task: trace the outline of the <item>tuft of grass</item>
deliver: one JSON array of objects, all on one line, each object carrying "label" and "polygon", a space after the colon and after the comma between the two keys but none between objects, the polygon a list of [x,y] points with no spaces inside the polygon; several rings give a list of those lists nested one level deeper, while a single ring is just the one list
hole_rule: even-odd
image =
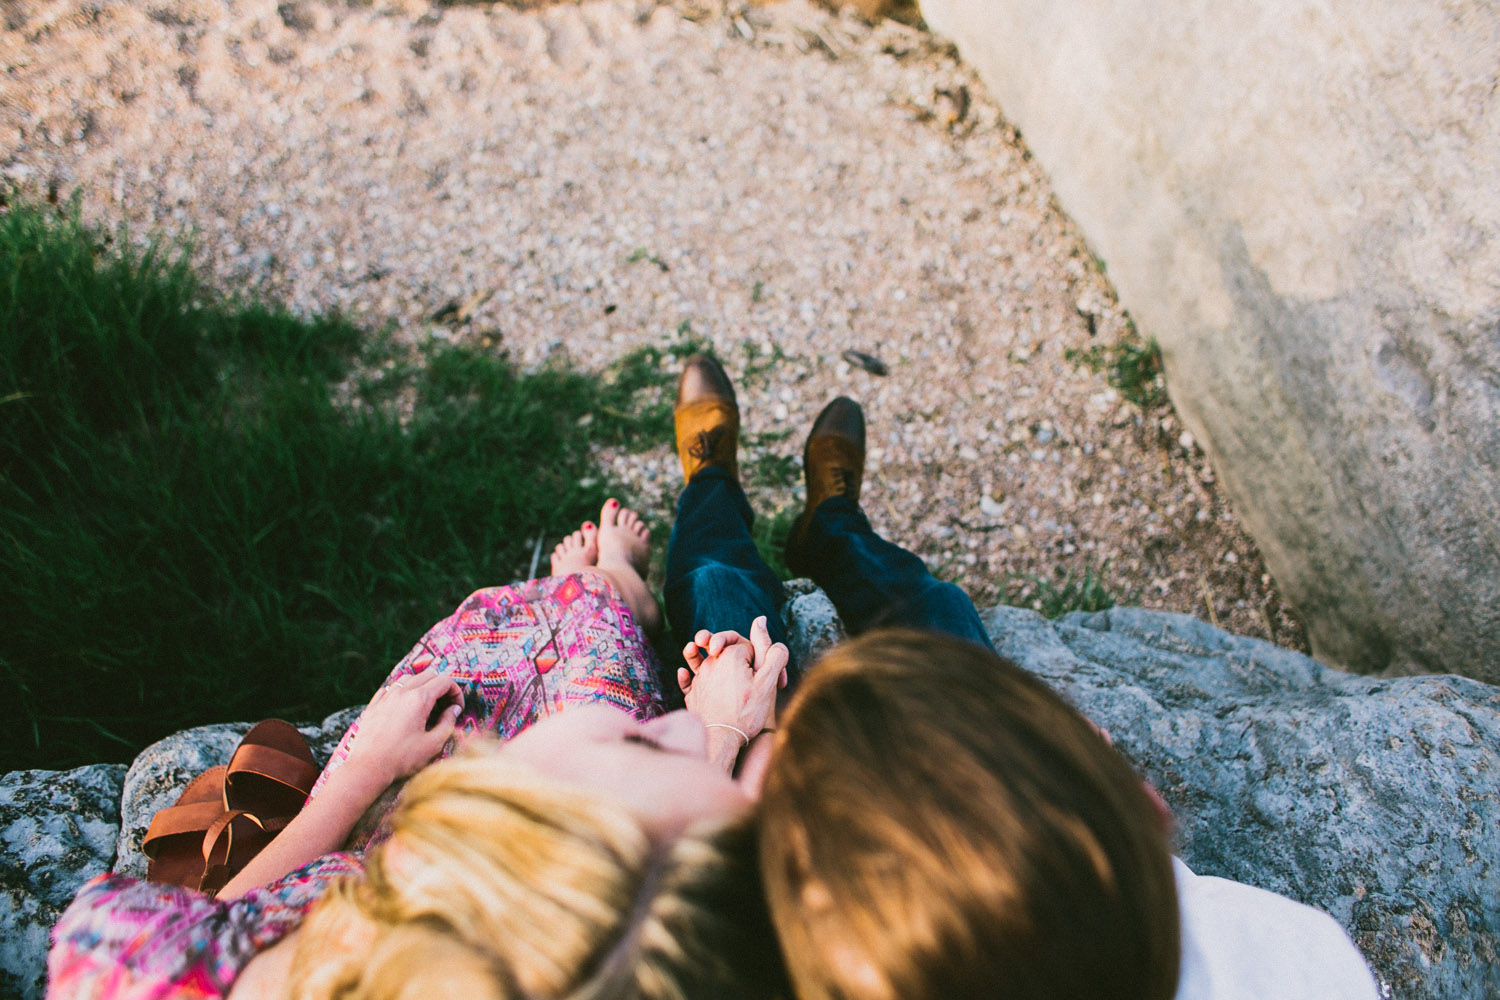
[{"label": "tuft of grass", "polygon": [[1117,601],[1109,592],[1105,582],[1106,564],[1097,569],[1087,566],[1080,577],[1068,572],[1057,582],[1030,575],[1022,577],[1011,588],[1005,602],[1014,606],[1032,608],[1050,620],[1072,611],[1097,612],[1114,607]]},{"label": "tuft of grass", "polygon": [[1110,385],[1117,389],[1125,399],[1144,410],[1150,410],[1166,405],[1169,401],[1164,380],[1160,347],[1154,339],[1144,342],[1128,339],[1110,346],[1095,345],[1085,350],[1069,348],[1064,352],[1067,361],[1087,367],[1096,372],[1107,372]]},{"label": "tuft of grass", "polygon": [[592,426],[595,439],[602,443],[620,445],[638,451],[674,441],[672,410],[674,399],[671,389],[680,374],[683,360],[696,353],[711,353],[709,342],[693,333],[690,322],[684,321],[677,327],[674,339],[663,346],[648,345],[635,349],[607,368],[592,393],[593,410],[582,418],[585,426]]},{"label": "tuft of grass", "polygon": [[611,488],[591,454],[601,440],[641,449],[672,437],[665,360],[698,348],[686,328],[673,345],[636,352],[599,377],[548,369],[526,375],[492,352],[441,344],[407,353],[335,316],[301,318],[278,306],[219,297],[195,275],[186,244],[155,241],[145,246],[82,224],[77,212],[16,203],[0,217],[0,560],[0,691],[13,719],[0,746],[0,770],[127,760],[145,744],[189,725],[277,716],[306,720],[363,700],[420,633],[475,588],[524,576],[537,534],[555,536],[595,513]]},{"label": "tuft of grass", "polygon": [[744,465],[747,474],[746,483],[749,487],[782,488],[794,486],[801,478],[801,467],[797,460],[791,456],[771,453],[762,453]]},{"label": "tuft of grass", "polygon": [[786,565],[784,555],[785,544],[800,510],[785,506],[757,516],[752,527],[752,537],[763,561],[783,581],[793,578],[794,574]]},{"label": "tuft of grass", "polygon": [[769,353],[763,352],[754,341],[746,340],[742,345],[746,358],[740,377],[740,384],[746,388],[763,386],[769,384],[772,373],[779,363],[792,359],[783,350],[779,344],[773,344]]},{"label": "tuft of grass", "polygon": [[670,271],[670,265],[658,255],[644,247],[636,247],[626,258],[626,263],[637,263],[643,261],[651,263],[664,273]]}]

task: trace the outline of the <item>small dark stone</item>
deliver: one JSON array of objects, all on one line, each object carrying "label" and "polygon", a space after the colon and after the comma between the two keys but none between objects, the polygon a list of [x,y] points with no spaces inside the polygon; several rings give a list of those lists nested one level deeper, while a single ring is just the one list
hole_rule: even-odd
[{"label": "small dark stone", "polygon": [[886,376],[889,372],[888,367],[879,359],[867,353],[851,349],[842,352],[842,358],[851,365],[862,369],[876,376]]}]

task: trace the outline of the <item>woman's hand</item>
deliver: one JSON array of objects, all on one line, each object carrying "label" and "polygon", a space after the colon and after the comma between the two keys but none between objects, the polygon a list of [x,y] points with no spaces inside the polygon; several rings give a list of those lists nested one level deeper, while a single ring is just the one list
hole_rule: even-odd
[{"label": "woman's hand", "polygon": [[733,631],[713,633],[703,629],[683,651],[687,666],[678,669],[678,683],[684,693],[687,707],[706,724],[732,726],[750,739],[773,724],[777,691],[787,684],[786,668],[790,653],[785,645],[771,642],[764,615],[754,621],[749,639]]},{"label": "woman's hand", "polygon": [[413,774],[437,756],[453,733],[463,705],[462,689],[450,677],[433,667],[420,673],[400,678],[377,691],[359,720],[359,729],[344,767],[355,767],[387,785]]},{"label": "woman's hand", "polygon": [[266,885],[321,855],[341,848],[359,818],[392,783],[417,772],[437,755],[453,733],[463,702],[461,689],[450,677],[431,667],[422,673],[404,677],[378,690],[357,723],[358,729],[344,764],[329,774],[325,787],[303,807],[296,817],[217,894],[220,900],[234,899],[255,887]]}]

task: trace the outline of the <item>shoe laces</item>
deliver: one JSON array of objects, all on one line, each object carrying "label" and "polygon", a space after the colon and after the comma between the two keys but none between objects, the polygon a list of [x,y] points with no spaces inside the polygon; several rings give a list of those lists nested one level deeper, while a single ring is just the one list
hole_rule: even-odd
[{"label": "shoe laces", "polygon": [[853,492],[855,475],[854,471],[841,466],[832,466],[830,470],[836,492],[841,495],[848,496]]},{"label": "shoe laces", "polygon": [[724,434],[724,428],[719,425],[710,429],[699,431],[689,446],[688,451],[689,456],[697,460],[702,461],[712,458]]}]

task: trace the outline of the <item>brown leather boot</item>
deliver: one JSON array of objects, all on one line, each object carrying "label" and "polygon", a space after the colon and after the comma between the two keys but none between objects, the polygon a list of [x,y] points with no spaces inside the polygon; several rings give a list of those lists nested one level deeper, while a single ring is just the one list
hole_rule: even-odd
[{"label": "brown leather boot", "polygon": [[802,545],[811,516],[823,502],[837,495],[858,502],[861,490],[865,457],[865,429],[863,412],[858,403],[841,395],[828,404],[817,417],[804,447],[804,471],[807,493],[806,508],[789,533],[787,546],[789,562],[793,551]]},{"label": "brown leather boot", "polygon": [[677,449],[687,483],[704,467],[714,465],[725,468],[737,479],[738,475],[737,456],[739,413],[732,383],[718,361],[706,354],[696,354],[688,360],[679,381],[674,417]]}]

